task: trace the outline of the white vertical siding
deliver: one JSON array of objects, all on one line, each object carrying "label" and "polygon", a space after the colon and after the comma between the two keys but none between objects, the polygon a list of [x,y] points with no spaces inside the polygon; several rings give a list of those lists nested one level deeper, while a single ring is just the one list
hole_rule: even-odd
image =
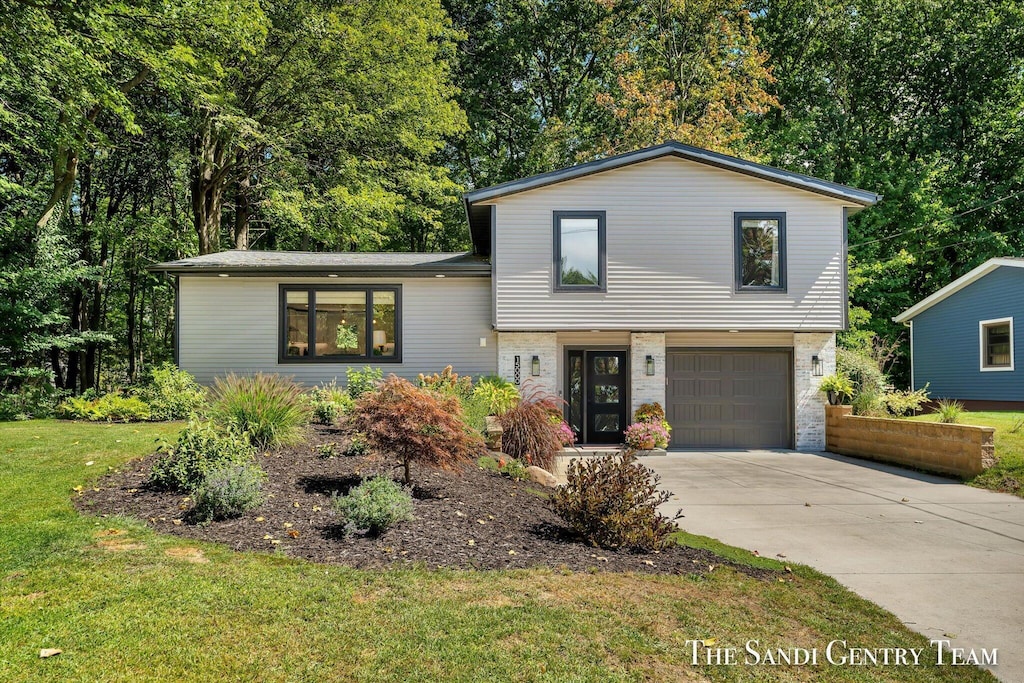
[{"label": "white vertical siding", "polygon": [[[302,383],[312,384],[337,378],[343,384],[347,367],[380,366],[386,374],[392,373],[413,379],[421,372],[437,372],[450,363],[461,374],[491,374],[497,370],[497,343],[490,326],[490,278],[394,278],[374,280],[310,278],[238,277],[229,278],[182,276],[179,283],[179,365],[205,384],[226,373],[274,372],[294,377]],[[280,284],[370,284],[402,285],[402,364],[375,363],[370,359],[355,363],[278,363]],[[480,338],[486,339],[486,347],[480,347]]]},{"label": "white vertical siding", "polygon": [[[497,329],[502,330],[826,330],[842,328],[844,297],[842,285],[842,201],[678,158],[662,158],[494,200],[497,212],[495,288]],[[552,212],[556,210],[603,210],[607,212],[607,293],[552,293]],[[737,211],[787,212],[787,293],[734,292],[733,213]]]}]

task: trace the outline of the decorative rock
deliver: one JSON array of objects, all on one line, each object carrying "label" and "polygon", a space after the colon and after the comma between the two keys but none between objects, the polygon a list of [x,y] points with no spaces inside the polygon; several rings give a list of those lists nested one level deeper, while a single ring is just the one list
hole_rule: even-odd
[{"label": "decorative rock", "polygon": [[558,486],[558,480],[549,472],[537,466],[529,466],[526,469],[530,481],[551,488]]},{"label": "decorative rock", "polygon": [[502,439],[503,429],[498,418],[494,416],[487,416],[485,419],[485,431],[484,433],[486,446],[491,450],[496,451],[501,451],[502,447]]}]

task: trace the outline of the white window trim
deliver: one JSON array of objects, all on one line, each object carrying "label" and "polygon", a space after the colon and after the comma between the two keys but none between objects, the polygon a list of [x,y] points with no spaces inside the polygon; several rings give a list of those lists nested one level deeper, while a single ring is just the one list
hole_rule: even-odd
[{"label": "white window trim", "polygon": [[[979,368],[981,372],[995,372],[1014,371],[1015,366],[1014,349],[1014,330],[1013,317],[1006,317],[1004,318],[985,320],[979,321]],[[985,365],[986,353],[986,339],[985,328],[1002,323],[1009,323],[1010,364],[1006,366],[989,367]]]}]

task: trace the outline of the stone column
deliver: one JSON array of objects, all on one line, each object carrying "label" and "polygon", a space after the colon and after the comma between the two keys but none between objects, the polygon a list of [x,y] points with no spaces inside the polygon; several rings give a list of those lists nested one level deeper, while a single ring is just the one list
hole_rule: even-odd
[{"label": "stone column", "polygon": [[[643,332],[641,333],[631,333],[630,342],[631,390],[631,412],[627,419],[627,423],[632,423],[635,410],[643,403],[657,402],[666,408],[666,360],[665,333]],[[646,358],[649,354],[654,358],[654,375],[646,375]]]},{"label": "stone column", "polygon": [[[555,332],[498,332],[498,374],[511,382],[515,383],[515,358],[519,356],[520,362],[519,380],[518,385],[521,389],[525,384],[528,388],[539,388],[554,396],[558,396],[558,351],[557,336]],[[540,366],[540,375],[535,377],[531,375],[532,357],[539,356]]]},{"label": "stone column", "polygon": [[795,447],[800,450],[823,451],[825,447],[825,407],[828,399],[819,389],[822,377],[813,375],[812,366],[812,356],[817,355],[820,359],[822,376],[834,373],[836,368],[836,337],[834,333],[794,333],[794,364]]}]

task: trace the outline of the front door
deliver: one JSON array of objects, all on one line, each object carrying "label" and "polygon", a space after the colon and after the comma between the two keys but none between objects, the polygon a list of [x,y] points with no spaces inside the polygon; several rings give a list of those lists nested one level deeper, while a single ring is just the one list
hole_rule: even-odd
[{"label": "front door", "polygon": [[578,444],[621,444],[627,421],[627,351],[585,350],[568,350],[567,355],[566,397],[567,405],[567,421],[576,433]]}]

